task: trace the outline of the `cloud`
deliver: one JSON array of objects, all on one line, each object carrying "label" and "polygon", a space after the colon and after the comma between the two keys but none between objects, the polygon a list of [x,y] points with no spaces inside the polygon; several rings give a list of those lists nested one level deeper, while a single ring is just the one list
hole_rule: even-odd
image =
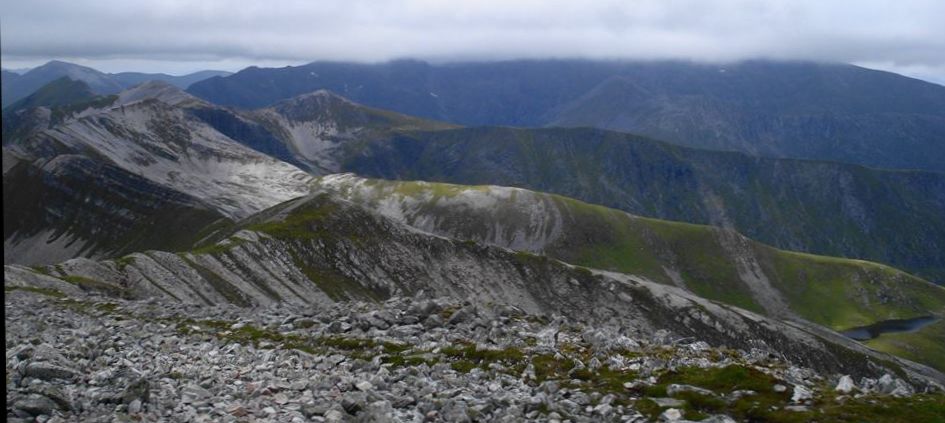
[{"label": "cloud", "polygon": [[392,58],[413,57],[431,60],[465,60],[556,57],[652,59],[687,59],[703,61],[729,61],[750,58],[798,59],[885,64],[887,68],[916,69],[945,69],[945,2],[937,0],[859,1],[835,0],[607,0],[578,2],[571,0],[514,0],[445,1],[431,0],[272,0],[132,1],[0,0],[3,65],[40,62],[52,58],[86,59],[87,63],[131,64],[172,67],[255,64],[300,63],[316,60],[384,61]]}]

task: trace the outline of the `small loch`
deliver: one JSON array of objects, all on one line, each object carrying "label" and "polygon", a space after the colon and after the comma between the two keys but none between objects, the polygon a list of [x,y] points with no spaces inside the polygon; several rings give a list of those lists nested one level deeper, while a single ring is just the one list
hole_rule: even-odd
[{"label": "small loch", "polygon": [[941,319],[935,316],[923,316],[910,319],[896,319],[880,321],[870,325],[848,329],[840,332],[844,335],[855,340],[862,341],[873,339],[885,333],[904,332],[912,332]]}]

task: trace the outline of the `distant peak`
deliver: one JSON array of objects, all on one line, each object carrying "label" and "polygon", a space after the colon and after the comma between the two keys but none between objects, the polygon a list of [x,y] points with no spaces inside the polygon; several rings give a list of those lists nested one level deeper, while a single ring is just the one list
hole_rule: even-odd
[{"label": "distant peak", "polygon": [[311,117],[313,113],[317,114],[334,108],[340,106],[360,106],[355,103],[343,97],[325,89],[320,89],[313,92],[297,96],[277,103],[272,106],[272,109],[284,115],[299,119],[307,119]]},{"label": "distant peak", "polygon": [[52,60],[37,68],[36,69],[91,69],[85,66],[80,65],[68,62],[57,60]]},{"label": "distant peak", "polygon": [[308,99],[325,99],[338,100],[343,101],[349,103],[353,103],[352,101],[333,92],[325,89],[321,89],[305,94],[300,95],[289,99],[289,101],[302,101]]},{"label": "distant peak", "polygon": [[115,104],[124,105],[150,99],[154,99],[173,106],[197,104],[205,102],[185,92],[179,88],[167,82],[155,80],[147,81],[121,92],[118,100]]},{"label": "distant peak", "polygon": [[165,81],[157,80],[151,80],[140,83],[130,89],[159,89],[163,90],[167,89],[172,90],[179,90],[178,88],[171,84]]}]

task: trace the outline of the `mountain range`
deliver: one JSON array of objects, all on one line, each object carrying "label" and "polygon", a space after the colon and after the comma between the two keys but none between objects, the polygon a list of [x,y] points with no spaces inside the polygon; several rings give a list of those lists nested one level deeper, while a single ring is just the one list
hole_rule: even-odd
[{"label": "mountain range", "polygon": [[69,79],[86,83],[95,94],[113,94],[141,83],[153,80],[163,81],[182,88],[186,88],[196,82],[212,77],[229,75],[230,72],[206,70],[180,76],[175,76],[159,73],[124,72],[111,74],[101,72],[91,68],[66,62],[54,60],[21,74],[6,70],[2,70],[2,107],[6,107],[36,91],[43,86],[55,80],[65,77]]},{"label": "mountain range", "polygon": [[323,88],[366,105],[467,126],[585,126],[629,132],[690,147],[742,152],[769,157],[838,161],[874,167],[945,171],[945,86],[846,64],[752,61],[729,64],[703,64],[683,62],[618,62],[575,60],[530,60],[498,62],[430,64],[410,59],[376,64],[324,62],[275,69],[251,67],[227,77],[210,78],[192,85],[188,92],[215,103],[248,109],[262,107]]},{"label": "mountain range", "polygon": [[[81,131],[84,144],[101,144],[104,137],[115,147],[130,132],[138,139],[148,139],[153,151],[207,134],[304,169],[314,175],[347,172],[382,178],[514,186],[555,193],[645,216],[732,228],[777,248],[885,262],[938,282],[945,279],[945,255],[940,254],[945,227],[945,175],[937,172],[880,170],[839,163],[757,158],[749,155],[682,148],[638,136],[587,128],[516,129],[487,127],[465,128],[366,107],[321,90],[254,111],[242,111],[215,105],[191,96],[171,86],[154,82],[122,93],[124,100],[151,96],[150,111],[139,104],[129,110],[121,99],[108,108],[109,123],[92,117],[79,118],[61,128],[36,134],[25,140],[7,138],[3,142],[26,156],[56,154],[63,149],[50,150],[53,145],[74,144],[78,138],[62,132]],[[165,173],[156,179],[160,183],[186,184],[167,169],[150,165],[143,152],[123,152],[126,169],[136,173]],[[219,210],[235,218],[288,198],[281,194],[265,201],[252,195],[255,207],[233,199],[209,200],[232,204]],[[203,197],[207,187],[197,184],[183,191]],[[292,178],[282,180],[280,192],[294,192]],[[126,115],[140,109],[134,129]],[[117,149],[109,146],[107,155],[115,156]],[[235,215],[232,207],[245,208]]]},{"label": "mountain range", "polygon": [[[218,104],[162,81],[150,81],[107,95],[89,83],[68,78],[53,80],[4,109],[3,144],[5,285],[14,290],[205,305],[326,307],[335,302],[375,302],[420,295],[456,297],[481,306],[501,304],[594,324],[614,324],[640,335],[662,330],[681,340],[691,336],[714,345],[779,352],[786,360],[822,371],[876,378],[890,372],[916,383],[943,383],[945,289],[928,281],[945,281],[945,173],[934,170],[887,170],[831,161],[773,157],[693,148],[601,128],[462,126],[462,121],[441,116],[416,116],[363,105],[325,90],[315,90],[250,109]],[[433,66],[415,62],[393,62],[385,78],[423,77],[399,68],[470,73],[469,92],[488,93],[468,68],[511,67],[500,80],[538,62]],[[932,316],[933,322],[914,331],[857,342],[836,332],[879,323]],[[235,81],[262,70],[250,69],[226,78],[216,77],[192,86],[191,92]],[[587,73],[589,78],[555,75],[576,85],[596,85],[581,63],[548,62]],[[556,108],[567,100],[553,90],[536,94],[535,104]],[[938,100],[934,89],[911,106],[917,115]],[[360,65],[344,70],[347,79],[362,75],[375,67]],[[282,91],[276,77],[264,96],[277,97]],[[284,72],[337,67],[341,64],[315,64]],[[393,82],[375,95],[396,98]],[[810,65],[788,64],[802,75]],[[489,107],[467,103],[471,110],[489,111]],[[233,88],[233,99],[250,91]],[[607,63],[598,66],[620,68],[632,65]]]}]

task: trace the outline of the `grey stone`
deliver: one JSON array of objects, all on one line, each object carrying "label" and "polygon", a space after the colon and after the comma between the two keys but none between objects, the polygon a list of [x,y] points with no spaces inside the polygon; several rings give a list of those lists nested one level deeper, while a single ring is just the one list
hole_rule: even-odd
[{"label": "grey stone", "polygon": [[793,391],[791,401],[796,403],[806,401],[812,398],[812,392],[807,388],[803,386],[795,385]]},{"label": "grey stone", "polygon": [[603,416],[608,416],[612,413],[613,409],[613,407],[609,404],[600,404],[593,408],[594,413]]},{"label": "grey stone", "polygon": [[410,407],[416,404],[416,399],[412,396],[404,396],[396,398],[392,401],[392,406],[396,408],[405,408]]},{"label": "grey stone", "polygon": [[326,414],[330,409],[330,404],[324,403],[306,403],[301,406],[301,411],[306,418],[310,418],[314,416],[322,416]]},{"label": "grey stone", "polygon": [[430,314],[423,322],[423,326],[427,328],[435,328],[442,327],[444,324],[443,318],[437,314]]},{"label": "grey stone", "polygon": [[730,393],[726,398],[730,402],[734,402],[740,399],[745,397],[757,395],[757,392],[750,390],[737,390]]},{"label": "grey stone", "polygon": [[344,396],[341,401],[341,405],[345,412],[352,415],[356,415],[358,413],[363,410],[366,404],[366,398],[363,393],[355,394],[348,393]]},{"label": "grey stone", "polygon": [[210,392],[203,388],[196,385],[189,385],[182,389],[182,402],[186,404],[189,403],[193,403],[207,399],[213,395]]},{"label": "grey stone", "polygon": [[369,423],[382,423],[395,422],[394,411],[389,401],[376,401],[369,404],[363,412],[358,417],[358,422]]},{"label": "grey stone", "polygon": [[47,384],[40,385],[34,385],[29,387],[27,390],[33,393],[39,394],[48,398],[55,402],[58,408],[65,411],[71,410],[73,408],[73,404],[67,394],[58,386]]},{"label": "grey stone", "polygon": [[132,414],[136,414],[140,412],[142,408],[142,401],[139,399],[135,399],[128,404],[128,412]]},{"label": "grey stone", "polygon": [[325,421],[330,422],[342,422],[345,418],[344,414],[341,411],[332,409],[325,413]]},{"label": "grey stone", "polygon": [[24,376],[31,377],[43,380],[66,379],[71,379],[77,376],[77,372],[71,369],[44,362],[32,362],[27,365],[24,370]]},{"label": "grey stone", "polygon": [[843,375],[839,380],[838,384],[836,385],[835,390],[842,393],[850,393],[856,388],[854,383],[852,379],[849,375]]},{"label": "grey stone", "polygon": [[670,396],[675,396],[683,392],[689,392],[707,396],[715,396],[716,394],[710,390],[690,385],[678,384],[671,384],[667,386],[667,394]]},{"label": "grey stone", "polygon": [[453,326],[469,321],[474,315],[470,307],[463,307],[452,314],[447,321],[447,324]]},{"label": "grey stone", "polygon": [[678,421],[682,419],[682,412],[675,408],[670,408],[661,413],[660,418],[661,421]]},{"label": "grey stone", "polygon": [[142,378],[134,381],[127,386],[122,393],[122,399],[123,403],[128,404],[136,400],[138,400],[143,403],[147,403],[150,399],[150,384],[148,380]]},{"label": "grey stone", "polygon": [[57,404],[51,399],[39,394],[34,393],[18,400],[14,404],[14,408],[21,410],[33,416],[46,415],[51,415],[53,411],[58,408]]},{"label": "grey stone", "polygon": [[660,408],[667,407],[680,407],[684,405],[686,401],[682,400],[673,398],[664,398],[659,397],[655,398],[650,398],[650,400],[657,404]]},{"label": "grey stone", "polygon": [[416,316],[421,319],[432,314],[437,313],[441,310],[441,307],[435,302],[431,300],[427,300],[423,301],[419,301],[412,303],[410,307],[408,308],[407,313]]},{"label": "grey stone", "polygon": [[737,423],[736,420],[726,415],[714,415],[700,421],[702,423]]}]

